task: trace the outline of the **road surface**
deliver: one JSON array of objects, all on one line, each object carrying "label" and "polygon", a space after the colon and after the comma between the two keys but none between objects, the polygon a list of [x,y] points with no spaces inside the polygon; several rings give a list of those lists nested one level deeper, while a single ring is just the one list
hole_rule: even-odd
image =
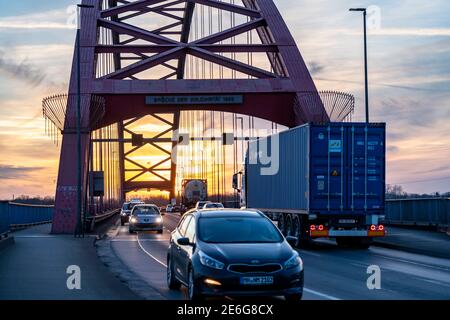
[{"label": "road surface", "polygon": [[[304,262],[305,270],[305,286],[304,299],[311,300],[346,300],[435,299],[450,299],[450,260],[377,247],[372,247],[368,250],[360,250],[339,248],[333,241],[324,240],[316,243],[312,248],[298,250]],[[167,289],[166,280],[166,255],[170,233],[177,225],[179,218],[179,214],[166,214],[164,219],[165,231],[163,235],[149,232],[143,232],[136,234],[129,234],[127,226],[119,227],[118,233],[111,241],[111,246],[115,254],[122,262],[128,268],[139,278],[157,291],[163,299],[185,299],[187,290],[173,291]],[[381,289],[369,290],[367,284],[368,275],[367,268],[374,265],[381,269]]]}]

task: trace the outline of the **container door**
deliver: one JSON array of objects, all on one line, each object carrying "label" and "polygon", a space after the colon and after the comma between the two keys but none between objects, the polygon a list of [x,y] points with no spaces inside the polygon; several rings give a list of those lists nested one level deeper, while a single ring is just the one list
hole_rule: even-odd
[{"label": "container door", "polygon": [[310,188],[311,192],[311,203],[310,208],[314,210],[328,211],[331,213],[343,210],[346,204],[347,173],[346,172],[346,144],[347,140],[345,139],[346,131],[345,127],[340,125],[332,125],[330,126],[311,126],[311,149],[310,153],[311,165],[311,184]]},{"label": "container door", "polygon": [[347,208],[354,211],[379,210],[384,209],[385,175],[385,128],[361,125],[349,127],[347,136],[348,140],[347,144],[349,149],[348,168],[348,187]]}]

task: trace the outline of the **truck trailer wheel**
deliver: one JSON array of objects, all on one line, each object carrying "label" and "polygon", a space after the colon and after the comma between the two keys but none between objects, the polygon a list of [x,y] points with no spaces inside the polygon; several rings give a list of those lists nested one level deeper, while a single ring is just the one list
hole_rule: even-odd
[{"label": "truck trailer wheel", "polygon": [[292,218],[292,235],[296,237],[297,239],[296,247],[299,248],[306,248],[310,247],[311,243],[311,240],[306,232],[306,229],[307,221],[305,218],[298,215],[293,215]]},{"label": "truck trailer wheel", "polygon": [[293,236],[293,225],[292,216],[289,214],[287,214],[286,217],[285,234],[285,236]]},{"label": "truck trailer wheel", "polygon": [[285,215],[282,213],[278,215],[278,227],[282,234],[285,235],[286,235],[286,222]]}]

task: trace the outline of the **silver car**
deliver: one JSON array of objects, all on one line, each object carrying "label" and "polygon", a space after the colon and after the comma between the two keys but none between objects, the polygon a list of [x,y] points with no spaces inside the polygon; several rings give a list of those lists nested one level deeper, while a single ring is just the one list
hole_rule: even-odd
[{"label": "silver car", "polygon": [[137,231],[156,231],[160,234],[164,233],[163,232],[163,218],[157,206],[155,205],[137,205],[133,208],[129,222],[129,233],[133,233]]}]

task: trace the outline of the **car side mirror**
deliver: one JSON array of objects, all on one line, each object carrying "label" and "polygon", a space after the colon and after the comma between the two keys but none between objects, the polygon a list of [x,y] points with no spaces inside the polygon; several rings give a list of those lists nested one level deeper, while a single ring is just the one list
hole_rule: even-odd
[{"label": "car side mirror", "polygon": [[287,235],[286,240],[292,247],[296,247],[295,246],[297,242],[298,238],[293,236],[288,236]]},{"label": "car side mirror", "polygon": [[193,243],[191,243],[189,238],[185,237],[183,238],[181,238],[177,240],[177,243],[182,246],[193,246]]}]

